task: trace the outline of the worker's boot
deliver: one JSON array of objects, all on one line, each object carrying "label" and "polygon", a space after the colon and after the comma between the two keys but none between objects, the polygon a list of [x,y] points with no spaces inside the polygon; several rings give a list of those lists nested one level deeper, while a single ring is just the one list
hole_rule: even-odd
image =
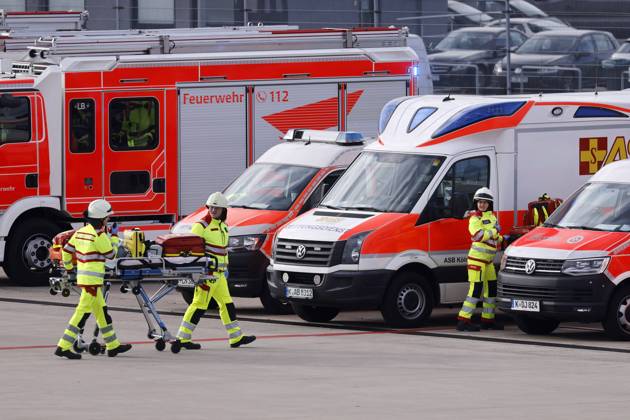
[{"label": "worker's boot", "polygon": [[486,330],[504,330],[504,325],[500,324],[493,320],[494,321],[482,321],[481,325],[481,329]]},{"label": "worker's boot", "polygon": [[201,349],[201,345],[199,343],[189,342],[180,342],[180,346],[185,349],[192,350],[197,350]]},{"label": "worker's boot", "polygon": [[480,326],[469,321],[458,320],[458,322],[456,328],[459,331],[466,331],[473,332],[480,331]]},{"label": "worker's boot", "polygon": [[126,352],[132,348],[132,344],[120,344],[119,346],[113,349],[107,350],[107,353],[108,357],[114,357],[121,353],[122,353]]},{"label": "worker's boot", "polygon": [[232,348],[237,348],[243,345],[246,345],[251,343],[256,340],[256,336],[251,335],[253,336],[242,336],[241,340],[235,343],[230,344],[231,349]]},{"label": "worker's boot", "polygon": [[70,350],[64,350],[60,347],[57,347],[54,353],[56,356],[63,357],[67,357],[65,358],[76,360],[76,359],[80,359],[83,357],[79,354],[75,353]]}]

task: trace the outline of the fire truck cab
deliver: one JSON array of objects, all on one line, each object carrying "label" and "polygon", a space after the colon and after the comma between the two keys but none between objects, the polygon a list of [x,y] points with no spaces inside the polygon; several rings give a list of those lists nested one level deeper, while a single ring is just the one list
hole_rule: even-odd
[{"label": "fire truck cab", "polygon": [[[251,166],[225,189],[224,193],[230,205],[227,221],[229,228],[229,250],[228,285],[233,296],[248,297],[259,297],[266,311],[272,313],[286,313],[291,310],[288,305],[271,297],[266,283],[266,271],[271,253],[271,247],[275,233],[285,223],[317,206],[328,191],[363,148],[366,141],[359,132],[346,132],[290,129],[284,137],[285,142],[275,146],[266,152]],[[176,224],[173,229],[174,234],[189,232],[193,224],[207,213],[206,207],[202,207]],[[194,289],[192,282],[180,282],[179,287],[186,301],[191,302]]]},{"label": "fire truck cab", "polygon": [[604,166],[562,204],[546,221],[543,225],[515,241],[504,253],[499,274],[499,295],[497,301],[499,308],[513,315],[520,329],[529,334],[549,334],[563,321],[597,322],[601,321],[607,334],[613,338],[630,340],[630,160],[625,159]]},{"label": "fire truck cab", "polygon": [[417,326],[430,315],[434,305],[462,303],[468,289],[466,262],[471,241],[465,212],[473,207],[473,194],[479,187],[489,187],[495,194],[494,207],[504,233],[522,220],[528,202],[546,192],[554,197],[566,197],[593,174],[602,163],[627,158],[626,134],[629,127],[630,105],[625,92],[493,97],[454,96],[403,97],[392,101],[384,107],[380,117],[378,141],[366,147],[331,190],[319,206],[285,225],[276,235],[268,281],[272,296],[290,302],[299,316],[308,321],[329,321],[345,308],[379,308],[387,324],[405,327]]}]

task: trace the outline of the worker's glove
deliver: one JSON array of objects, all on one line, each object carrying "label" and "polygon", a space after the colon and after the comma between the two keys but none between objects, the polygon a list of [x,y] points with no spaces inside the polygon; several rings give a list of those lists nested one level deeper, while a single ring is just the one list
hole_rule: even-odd
[{"label": "worker's glove", "polygon": [[500,232],[501,231],[501,227],[499,223],[496,223],[495,228],[498,231],[496,232]]},{"label": "worker's glove", "polygon": [[117,235],[119,230],[118,224],[117,223],[113,223],[110,228],[110,233],[113,235]]},{"label": "worker's glove", "polygon": [[76,281],[77,275],[77,271],[75,267],[71,268],[72,269],[67,270],[67,275],[68,279],[72,281]]}]

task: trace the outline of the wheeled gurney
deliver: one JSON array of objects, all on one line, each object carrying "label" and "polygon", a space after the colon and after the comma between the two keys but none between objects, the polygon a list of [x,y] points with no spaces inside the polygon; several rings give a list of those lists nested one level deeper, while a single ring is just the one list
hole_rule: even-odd
[{"label": "wheeled gurney", "polygon": [[[203,252],[203,239],[192,235],[165,235],[162,239],[158,238],[158,242],[140,250],[132,245],[130,241],[125,240],[123,247],[119,248],[118,256],[106,263],[105,284],[120,283],[120,292],[134,294],[148,327],[147,337],[155,341],[155,348],[159,351],[165,350],[166,343],[175,340],[162,319],[155,304],[175,289],[180,280],[191,280],[195,285],[216,278],[210,274],[218,264],[216,258]],[[60,292],[65,298],[72,293],[80,294],[81,290],[76,284],[76,277],[64,270],[60,255],[54,255],[56,276],[50,276],[50,293],[54,295]],[[99,329],[96,327],[92,344],[86,347],[80,334],[74,346],[75,351],[81,352],[87,347],[91,354],[103,353],[104,346],[95,342]],[[156,292],[149,295],[142,284],[147,282],[162,283]],[[172,242],[183,243],[182,247],[172,246]],[[55,238],[58,248],[63,240]],[[65,231],[65,241],[71,236]],[[109,295],[109,285],[103,291]]]}]

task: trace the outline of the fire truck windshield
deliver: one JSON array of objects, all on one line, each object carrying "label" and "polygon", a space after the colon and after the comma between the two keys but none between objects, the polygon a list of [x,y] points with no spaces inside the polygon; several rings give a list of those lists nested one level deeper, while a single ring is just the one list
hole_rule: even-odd
[{"label": "fire truck windshield", "polygon": [[571,197],[547,219],[544,226],[576,229],[614,231],[630,232],[630,184],[606,183],[594,183],[586,185]]},{"label": "fire truck windshield", "polygon": [[370,211],[409,213],[434,176],[444,160],[444,157],[423,155],[391,153],[364,152],[355,161],[333,187],[320,206],[344,209],[350,209]]},{"label": "fire truck windshield", "polygon": [[270,210],[288,210],[317,172],[318,168],[277,164],[271,164],[259,163],[250,167],[226,189],[225,194],[231,207],[248,208]]}]

